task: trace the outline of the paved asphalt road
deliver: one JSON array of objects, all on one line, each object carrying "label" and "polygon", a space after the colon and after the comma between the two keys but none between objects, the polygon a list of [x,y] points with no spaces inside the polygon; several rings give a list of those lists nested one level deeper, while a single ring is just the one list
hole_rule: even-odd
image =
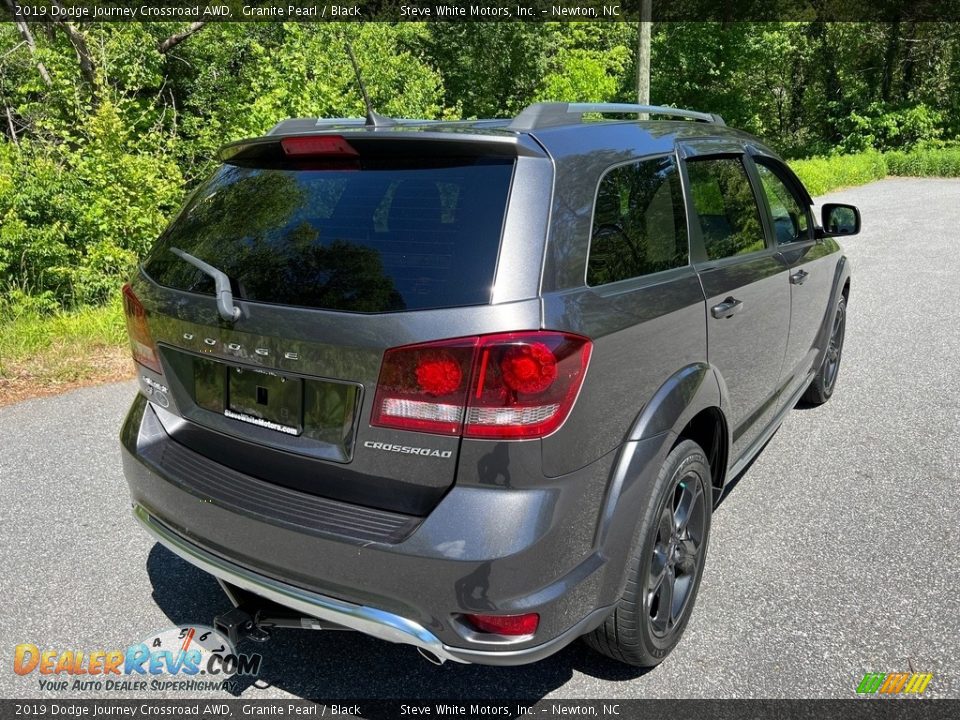
[{"label": "paved asphalt road", "polygon": [[[510,669],[427,664],[412,650],[352,634],[282,631],[265,647],[260,687],[246,686],[243,698],[303,696],[335,699],[380,697],[589,698],[668,697],[851,697],[863,673],[916,670],[936,673],[926,695],[960,698],[960,387],[959,376],[960,181],[891,179],[830,196],[860,205],[866,230],[844,243],[854,271],[843,367],[834,399],[822,408],[795,410],[716,512],[706,574],[693,618],[679,648],[661,667],[644,674],[608,663],[578,643],[539,665]],[[135,389],[127,383],[82,390],[54,398],[29,401],[0,410],[0,548],[0,697],[42,697],[36,674],[20,678],[11,671],[14,644],[28,642],[57,649],[119,648],[175,623],[207,622],[227,605],[214,581],[150,541],[130,517],[116,434]]]}]

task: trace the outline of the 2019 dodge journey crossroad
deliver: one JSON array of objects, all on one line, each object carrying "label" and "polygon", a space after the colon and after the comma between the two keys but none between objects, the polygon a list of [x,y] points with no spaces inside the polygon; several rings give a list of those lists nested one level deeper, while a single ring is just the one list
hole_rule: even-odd
[{"label": "2019 dodge journey crossroad", "polygon": [[800,399],[822,404],[834,393],[843,344],[851,272],[834,236],[859,232],[860,215],[852,205],[823,205],[821,222],[813,219],[811,198],[791,170],[757,139],[727,127],[717,115],[658,107],[541,103],[511,119],[450,122],[384,119],[284,121],[262,138],[232,143],[220,151],[223,163],[189,198],[122,293],[140,389],[122,429],[123,461],[136,519],[170,550],[218,578],[233,605],[215,624],[234,640],[280,625],[350,629],[416,647],[434,660],[508,665],[537,661],[581,636],[603,654],[637,666],[656,665],[676,646],[689,619],[704,568],[714,503]]}]

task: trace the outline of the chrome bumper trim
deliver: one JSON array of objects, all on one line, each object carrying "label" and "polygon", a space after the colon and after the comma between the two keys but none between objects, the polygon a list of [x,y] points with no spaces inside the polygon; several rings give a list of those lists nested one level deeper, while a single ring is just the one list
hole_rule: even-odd
[{"label": "chrome bumper trim", "polygon": [[219,579],[309,616],[337,624],[389,642],[411,645],[431,653],[441,660],[449,660],[460,663],[471,662],[456,656],[456,649],[447,647],[429,631],[414,621],[377,609],[345,602],[272,579],[219,557],[189,542],[152,516],[143,506],[133,505],[133,515],[151,536],[179,557]]}]

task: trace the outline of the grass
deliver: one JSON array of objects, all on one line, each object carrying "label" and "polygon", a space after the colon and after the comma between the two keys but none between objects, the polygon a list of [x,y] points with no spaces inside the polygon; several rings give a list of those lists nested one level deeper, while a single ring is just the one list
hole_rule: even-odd
[{"label": "grass", "polygon": [[912,177],[960,177],[960,147],[882,153],[873,151],[853,155],[822,157],[792,161],[788,163],[813,196],[823,195],[835,189],[865,184],[889,176]]},{"label": "grass", "polygon": [[9,310],[0,320],[0,407],[26,398],[58,393],[79,386],[125,379],[133,376],[133,366],[126,340],[121,304],[117,301],[107,306],[87,308],[50,315],[43,315],[30,311],[15,313]]},{"label": "grass", "polygon": [[909,152],[890,152],[883,155],[890,175],[917,177],[960,177],[960,148],[955,147],[940,149],[920,150]]},{"label": "grass", "polygon": [[884,155],[877,151],[853,155],[814,158],[789,162],[790,166],[801,180],[813,197],[823,195],[834,189],[864,184],[883,178],[889,173]]}]

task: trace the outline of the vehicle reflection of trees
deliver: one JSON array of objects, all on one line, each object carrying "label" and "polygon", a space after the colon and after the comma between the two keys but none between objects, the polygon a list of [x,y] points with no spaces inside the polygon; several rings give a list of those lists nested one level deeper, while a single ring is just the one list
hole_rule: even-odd
[{"label": "vehicle reflection of trees", "polygon": [[606,174],[600,184],[595,208],[587,277],[589,285],[595,286],[683,266],[688,263],[688,247],[682,186],[672,158],[659,158],[620,166]]},{"label": "vehicle reflection of trees", "polygon": [[272,228],[284,227],[303,201],[304,193],[292,173],[266,172],[225,165],[195,191],[184,210],[166,231],[146,261],[147,272],[165,284],[190,291],[212,293],[214,288],[212,279],[194,267],[180,260],[168,251],[173,247],[179,247],[218,267],[232,277],[236,277],[237,263],[230,260],[234,252],[224,252],[224,248],[232,245],[231,240],[253,236],[262,236]]},{"label": "vehicle reflection of trees", "polygon": [[631,150],[614,151],[608,150],[597,150],[574,156],[564,157],[558,166],[557,173],[565,178],[565,182],[557,183],[551,220],[551,234],[544,272],[545,286],[574,287],[583,280],[590,234],[590,223],[593,210],[597,180],[604,170],[615,164],[629,160],[635,153]]},{"label": "vehicle reflection of trees", "polygon": [[495,606],[487,599],[490,583],[491,562],[483,562],[475,570],[456,581],[455,590],[459,606],[473,610],[495,610]]},{"label": "vehicle reflection of trees", "polygon": [[688,164],[692,200],[700,221],[709,259],[714,259],[749,253],[763,249],[765,242],[754,194],[741,161],[733,158],[694,160]]},{"label": "vehicle reflection of trees", "polygon": [[321,241],[322,233],[304,222],[285,237],[281,250],[263,236],[241,246],[235,257],[238,267],[242,268],[242,286],[245,297],[278,303],[359,312],[399,311],[406,307],[391,278],[384,274],[380,252],[339,238],[327,243]]},{"label": "vehicle reflection of trees", "polygon": [[212,279],[169,253],[169,247],[180,247],[213,264],[239,283],[242,298],[280,303],[362,312],[403,310],[405,305],[392,280],[384,274],[379,252],[343,237],[343,231],[324,233],[321,222],[327,218],[340,197],[333,191],[341,186],[334,180],[304,186],[292,172],[264,171],[226,165],[195,193],[184,213],[173,224],[147,262],[149,271],[158,269],[164,283],[192,291],[213,293]]},{"label": "vehicle reflection of trees", "polygon": [[481,483],[510,488],[511,482],[509,449],[507,443],[496,443],[492,451],[482,456],[477,464],[478,478]]}]

